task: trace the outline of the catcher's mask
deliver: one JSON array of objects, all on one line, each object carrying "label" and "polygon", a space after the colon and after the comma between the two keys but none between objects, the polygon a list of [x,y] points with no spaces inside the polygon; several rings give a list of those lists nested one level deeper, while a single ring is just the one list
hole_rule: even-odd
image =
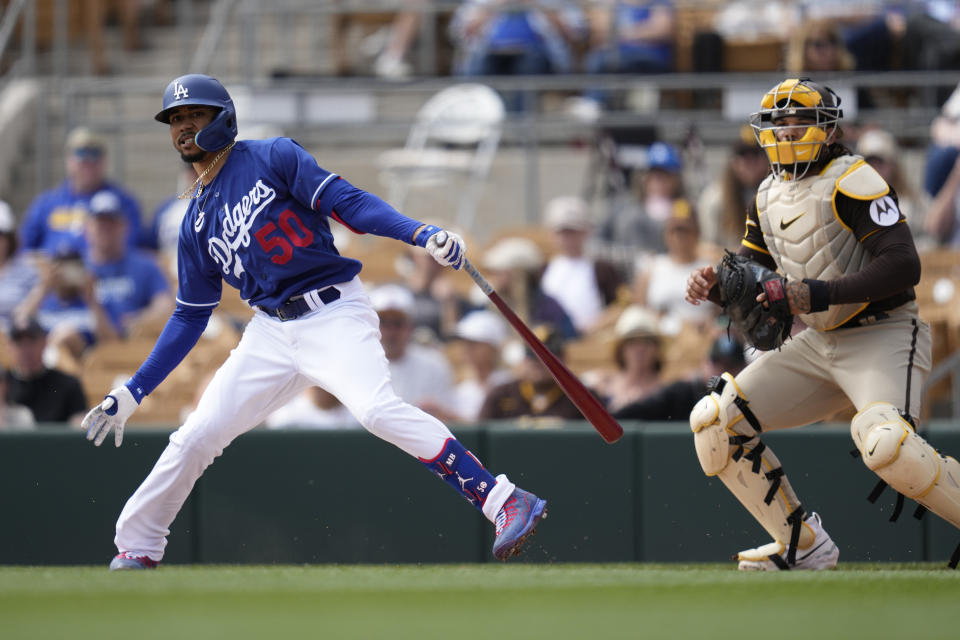
[{"label": "catcher's mask", "polygon": [[[797,179],[804,177],[811,167],[821,156],[824,145],[837,130],[842,116],[839,96],[830,88],[814,83],[809,78],[786,79],[765,94],[761,102],[761,109],[751,116],[750,123],[759,146],[765,151],[776,179],[792,178]],[[790,116],[808,119],[808,123],[793,125],[782,125],[777,122]],[[792,129],[803,129],[803,135],[791,140],[793,136],[777,134]]]},{"label": "catcher's mask", "polygon": [[168,125],[170,121],[170,112],[173,108],[188,105],[201,105],[214,107],[220,110],[212,122],[198,132],[195,137],[195,144],[205,151],[210,152],[224,148],[236,138],[238,132],[236,114],[233,102],[228,92],[219,81],[212,77],[201,74],[188,74],[179,77],[170,82],[163,94],[162,110],[156,114],[155,119]]}]

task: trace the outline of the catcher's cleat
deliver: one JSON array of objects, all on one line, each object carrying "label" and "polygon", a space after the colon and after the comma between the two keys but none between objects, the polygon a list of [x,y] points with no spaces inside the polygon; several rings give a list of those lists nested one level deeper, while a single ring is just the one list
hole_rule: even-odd
[{"label": "catcher's cleat", "polygon": [[132,570],[155,569],[159,563],[153,560],[146,555],[140,555],[130,552],[123,552],[116,555],[112,560],[109,566],[110,571],[119,570]]},{"label": "catcher's cleat", "polygon": [[804,521],[804,525],[809,526],[814,535],[813,543],[806,548],[797,548],[795,561],[792,565],[787,562],[789,546],[783,543],[775,541],[757,548],[740,552],[736,557],[739,562],[740,571],[814,570],[832,569],[836,567],[840,551],[823,527],[820,517],[817,513],[811,513]]},{"label": "catcher's cleat", "polygon": [[547,516],[546,507],[546,501],[529,492],[516,488],[504,504],[495,518],[496,536],[493,546],[493,555],[504,562],[511,557],[518,554],[527,538],[534,533],[535,528],[539,521]]}]

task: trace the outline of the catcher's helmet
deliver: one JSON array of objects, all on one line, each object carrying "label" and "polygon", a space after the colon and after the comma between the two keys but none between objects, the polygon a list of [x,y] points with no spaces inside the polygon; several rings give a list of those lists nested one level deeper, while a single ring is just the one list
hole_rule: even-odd
[{"label": "catcher's helmet", "polygon": [[234,104],[228,92],[219,81],[212,77],[200,74],[187,74],[179,77],[170,82],[163,94],[163,109],[154,117],[157,121],[169,124],[169,113],[171,109],[185,105],[202,105],[219,108],[220,111],[211,123],[198,132],[195,137],[196,145],[207,152],[216,151],[228,145],[236,138],[238,131]]},{"label": "catcher's helmet", "polygon": [[[765,94],[761,102],[761,110],[751,115],[751,125],[758,143],[765,152],[777,178],[781,177],[783,170],[789,172],[795,180],[804,176],[812,164],[818,160],[825,142],[837,129],[842,115],[839,96],[831,89],[813,82],[809,78],[786,79]],[[791,140],[787,135],[782,141],[778,135],[778,131],[799,127],[805,129],[801,137]],[[810,124],[792,125],[778,125],[778,120],[789,116],[802,117],[810,120]]]}]

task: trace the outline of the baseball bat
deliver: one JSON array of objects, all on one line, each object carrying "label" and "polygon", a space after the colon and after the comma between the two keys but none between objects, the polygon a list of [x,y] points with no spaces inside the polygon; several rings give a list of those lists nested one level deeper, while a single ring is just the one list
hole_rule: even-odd
[{"label": "baseball bat", "polygon": [[564,364],[556,355],[552,353],[516,314],[472,264],[463,256],[462,267],[499,310],[505,318],[516,330],[550,372],[561,389],[607,443],[614,443],[622,437],[623,429],[600,402]]}]

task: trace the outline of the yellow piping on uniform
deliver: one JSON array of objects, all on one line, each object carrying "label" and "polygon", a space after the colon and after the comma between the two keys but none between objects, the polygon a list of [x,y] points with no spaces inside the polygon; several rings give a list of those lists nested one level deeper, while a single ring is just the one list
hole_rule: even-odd
[{"label": "yellow piping on uniform", "polygon": [[831,199],[831,206],[834,216],[838,223],[840,223],[842,227],[853,233],[853,229],[846,224],[840,217],[836,205],[836,195],[839,190],[839,188],[836,184],[839,180],[835,181],[835,186]]},{"label": "yellow piping on uniform", "polygon": [[822,329],[821,331],[830,331],[836,329],[844,324],[850,320],[869,306],[870,302],[864,302],[858,309],[848,316],[833,326]]},{"label": "yellow piping on uniform", "polygon": [[754,244],[745,239],[741,240],[741,244],[746,247],[765,254],[771,255],[769,251]]},{"label": "yellow piping on uniform", "polygon": [[872,200],[887,195],[890,191],[889,185],[884,180],[885,189],[875,194],[856,194],[847,191],[839,187],[839,183],[847,176],[867,164],[865,159],[858,160],[840,176],[836,179],[837,188],[840,192],[847,196],[857,200]]},{"label": "yellow piping on uniform", "polygon": [[[871,231],[857,241],[861,242],[875,233],[882,230],[882,226],[881,228],[875,229]],[[901,224],[906,223],[906,218],[902,218],[894,224]]]}]

